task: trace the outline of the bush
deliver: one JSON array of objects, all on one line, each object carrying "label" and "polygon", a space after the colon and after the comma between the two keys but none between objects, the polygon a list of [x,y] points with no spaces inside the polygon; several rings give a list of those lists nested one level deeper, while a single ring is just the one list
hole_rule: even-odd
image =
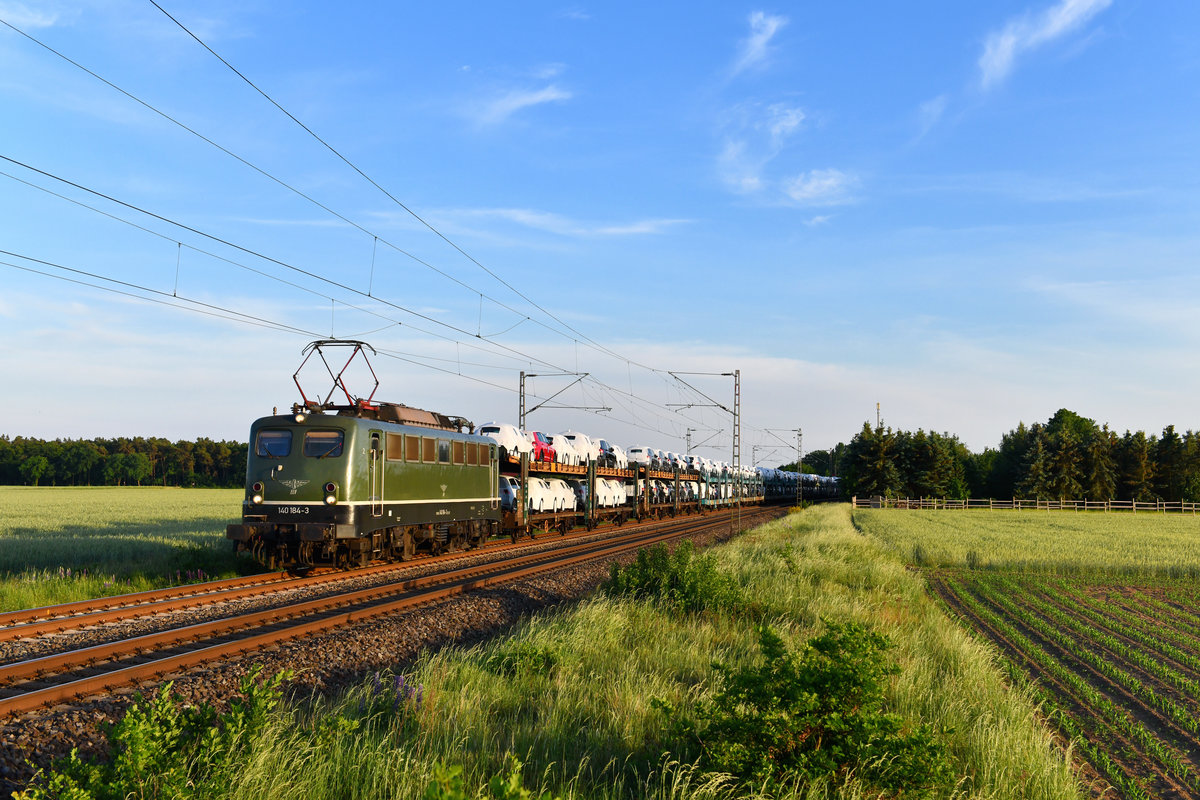
[{"label": "bush", "polygon": [[521,778],[522,763],[514,756],[509,755],[509,766],[507,775],[497,774],[487,784],[488,795],[481,791],[473,795],[467,793],[462,776],[462,768],[458,766],[448,766],[439,762],[434,765],[434,778],[427,787],[424,796],[424,800],[482,800],[486,798],[493,800],[560,800],[547,791],[536,797],[522,785]]},{"label": "bush", "polygon": [[780,637],[765,625],[758,630],[764,664],[736,669],[717,663],[721,686],[711,701],[699,705],[694,718],[686,717],[659,701],[681,732],[699,743],[705,768],[730,773],[748,783],[775,784],[851,775],[885,793],[903,793],[904,797],[921,797],[949,782],[953,773],[943,748],[926,725],[903,734],[900,717],[883,712],[883,682],[899,669],[885,661],[886,638],[856,623],[827,623],[827,632],[810,640],[799,653],[789,653]]},{"label": "bush", "polygon": [[611,566],[609,579],[602,588],[612,594],[622,594],[637,598],[654,599],[674,610],[688,612],[734,608],[743,604],[742,594],[735,580],[717,569],[715,559],[710,555],[696,555],[693,545],[687,541],[679,543],[672,553],[662,544],[638,551],[636,561],[622,570],[615,562]]},{"label": "bush", "polygon": [[209,706],[183,706],[171,692],[173,683],[166,683],[149,702],[139,697],[121,720],[108,731],[113,758],[106,762],[84,762],[75,751],[53,771],[39,773],[26,791],[14,795],[15,800],[123,800],[128,797],[149,798],[219,798],[225,796],[229,777],[239,769],[241,757],[265,726],[281,698],[281,683],[292,676],[285,670],[264,682],[257,681],[260,669],[256,668],[240,682],[241,697],[232,700],[229,711],[222,716]]}]

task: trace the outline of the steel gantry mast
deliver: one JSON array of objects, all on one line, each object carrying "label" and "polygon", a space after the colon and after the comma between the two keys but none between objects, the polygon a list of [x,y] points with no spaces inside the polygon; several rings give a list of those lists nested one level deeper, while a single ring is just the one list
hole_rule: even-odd
[{"label": "steel gantry mast", "polygon": [[[733,416],[732,473],[728,481],[734,501],[731,512],[731,524],[737,533],[741,531],[742,515],[742,498],[743,484],[740,472],[740,455],[741,451],[740,430],[740,369],[736,369],[732,372],[720,373],[696,372],[681,372],[667,371],[671,376],[700,396],[709,401],[708,403],[665,404],[669,407],[681,408],[708,407],[720,408]],[[698,375],[728,377],[734,377],[734,400],[732,409],[710,397],[682,379],[679,375]]]}]

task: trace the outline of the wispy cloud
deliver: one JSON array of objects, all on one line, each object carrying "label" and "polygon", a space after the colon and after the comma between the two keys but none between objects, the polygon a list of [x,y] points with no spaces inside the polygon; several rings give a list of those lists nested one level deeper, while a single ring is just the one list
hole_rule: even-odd
[{"label": "wispy cloud", "polygon": [[572,98],[573,94],[553,84],[540,89],[520,89],[510,91],[501,96],[483,104],[474,115],[477,121],[482,124],[493,125],[503,122],[514,114],[524,109],[547,103],[567,101]]},{"label": "wispy cloud", "polygon": [[988,35],[979,62],[981,87],[986,90],[1002,82],[1011,72],[1019,55],[1056,39],[1082,26],[1110,5],[1113,0],[1060,0],[1057,4],[1035,15],[1027,14],[1009,21],[1003,28]]},{"label": "wispy cloud", "polygon": [[348,223],[335,219],[294,219],[244,218],[238,218],[233,221],[250,224],[269,226],[327,228],[345,228],[349,227]]},{"label": "wispy cloud", "polygon": [[762,175],[768,166],[783,150],[791,138],[800,131],[806,118],[804,109],[784,104],[773,104],[765,107],[757,104],[742,104],[732,109],[727,116],[725,140],[718,158],[718,172],[722,180],[731,190],[740,194],[752,193],[762,190],[769,183]]},{"label": "wispy cloud", "polygon": [[581,8],[577,7],[569,7],[558,12],[557,17],[579,21],[590,21],[592,17],[588,12]]},{"label": "wispy cloud", "polygon": [[949,100],[948,95],[942,94],[921,104],[918,109],[918,117],[919,129],[918,138],[923,137],[936,126],[944,114]]},{"label": "wispy cloud", "polygon": [[801,174],[784,183],[783,190],[790,199],[799,204],[809,206],[815,205],[819,206],[840,205],[852,202],[851,190],[858,183],[854,177],[836,169],[816,169]]},{"label": "wispy cloud", "polygon": [[57,13],[44,9],[34,10],[19,2],[0,2],[0,18],[18,28],[25,29],[45,28],[55,25],[60,17]]},{"label": "wispy cloud", "polygon": [[1184,282],[1176,278],[1167,281],[1141,278],[1123,281],[1104,280],[1078,281],[1029,280],[1026,285],[1034,291],[1052,297],[1064,304],[1085,310],[1090,320],[1107,322],[1110,327],[1119,330],[1135,330],[1155,336],[1167,335],[1174,342],[1200,342],[1200,318],[1196,317],[1194,305],[1195,288],[1193,280]]},{"label": "wispy cloud", "polygon": [[611,237],[637,235],[652,235],[661,233],[672,227],[689,223],[687,219],[650,219],[621,223],[585,223],[555,213],[515,208],[492,208],[488,209],[466,209],[442,212],[447,215],[465,217],[502,219],[526,227],[563,236],[580,237]]},{"label": "wispy cloud", "polygon": [[786,17],[770,15],[760,11],[754,11],[749,18],[750,31],[747,37],[741,40],[737,57],[730,74],[736,75],[748,70],[762,66],[767,62],[770,54],[770,44],[775,35],[789,22]]}]

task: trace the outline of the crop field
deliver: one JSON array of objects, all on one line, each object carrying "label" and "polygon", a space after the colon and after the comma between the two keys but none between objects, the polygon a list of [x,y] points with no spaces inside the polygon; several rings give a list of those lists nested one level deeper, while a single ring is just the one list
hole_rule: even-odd
[{"label": "crop field", "polygon": [[242,490],[133,487],[58,488],[0,487],[0,610],[39,606],[235,574],[246,566],[235,559],[224,535],[225,525],[239,517]]},{"label": "crop field", "polygon": [[1014,684],[1031,685],[1047,719],[1073,744],[1084,775],[1095,779],[1094,792],[1112,798],[1200,798],[1200,585],[1197,554],[1200,520],[1183,518],[996,512],[856,512],[855,523],[923,567],[929,587],[963,623],[993,642],[1007,663]]}]

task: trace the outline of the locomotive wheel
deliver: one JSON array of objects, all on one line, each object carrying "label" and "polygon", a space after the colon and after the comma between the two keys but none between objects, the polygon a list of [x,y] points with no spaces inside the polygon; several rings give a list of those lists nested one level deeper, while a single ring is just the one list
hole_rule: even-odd
[{"label": "locomotive wheel", "polygon": [[405,529],[399,536],[400,541],[399,554],[400,560],[404,561],[411,560],[415,554],[415,545],[411,531]]}]

